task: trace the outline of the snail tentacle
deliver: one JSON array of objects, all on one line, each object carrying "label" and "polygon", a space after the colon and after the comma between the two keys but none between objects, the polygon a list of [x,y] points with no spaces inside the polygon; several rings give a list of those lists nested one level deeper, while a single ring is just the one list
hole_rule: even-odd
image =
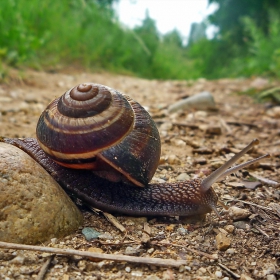
[{"label": "snail tentacle", "polygon": [[216,182],[220,180],[226,176],[232,173],[252,164],[262,159],[267,157],[269,155],[266,155],[248,162],[243,164],[241,164],[231,168],[230,167],[245,154],[254,146],[260,143],[258,139],[254,139],[254,140],[238,153],[236,154],[229,160],[227,162],[212,173],[206,178],[202,181],[201,186],[201,191],[206,191]]}]

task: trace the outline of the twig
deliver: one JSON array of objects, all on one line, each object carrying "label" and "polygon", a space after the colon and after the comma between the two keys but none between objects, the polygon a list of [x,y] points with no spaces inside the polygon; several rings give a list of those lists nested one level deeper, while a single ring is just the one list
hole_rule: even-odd
[{"label": "twig", "polygon": [[238,278],[238,280],[241,276],[240,275],[235,273],[227,267],[221,263],[218,263],[218,265],[229,273],[235,278]]},{"label": "twig", "polygon": [[198,255],[200,255],[206,257],[210,259],[217,260],[217,257],[211,255],[207,253],[200,251],[187,247],[186,248],[187,244],[183,245],[174,244],[166,242],[156,242],[158,243],[152,242],[152,244],[157,245],[166,245],[171,246],[184,248],[186,250],[194,253]]},{"label": "twig", "polygon": [[259,226],[254,225],[255,230],[256,229],[262,234],[268,238],[270,238],[268,234],[258,227]]},{"label": "twig", "polygon": [[233,199],[227,198],[224,197],[224,199],[228,201],[241,202],[245,204],[246,204],[258,207],[259,208],[269,211],[271,211],[272,213],[273,209],[271,208],[263,206],[253,203],[237,199],[231,198]]},{"label": "twig", "polygon": [[122,261],[133,263],[137,263],[160,266],[167,267],[179,267],[182,265],[186,265],[186,260],[163,259],[157,258],[141,257],[137,257],[122,255],[107,254],[101,253],[96,253],[76,250],[70,249],[64,249],[48,247],[28,245],[11,243],[3,242],[0,241],[0,248],[12,249],[27,250],[45,252],[54,254],[71,255],[78,255],[78,256],[94,258],[102,260],[107,260],[123,262]]},{"label": "twig", "polygon": [[37,276],[36,280],[43,280],[52,260],[53,260],[53,256],[50,256],[45,262],[41,268]]},{"label": "twig", "polygon": [[257,179],[261,182],[265,184],[272,185],[270,186],[275,186],[275,187],[280,185],[279,182],[274,181],[263,177],[256,174],[252,172],[249,172],[250,175]]},{"label": "twig", "polygon": [[112,214],[105,212],[103,212],[103,214],[109,222],[115,226],[117,228],[123,233],[126,233],[126,231],[125,227],[121,224],[120,223]]}]

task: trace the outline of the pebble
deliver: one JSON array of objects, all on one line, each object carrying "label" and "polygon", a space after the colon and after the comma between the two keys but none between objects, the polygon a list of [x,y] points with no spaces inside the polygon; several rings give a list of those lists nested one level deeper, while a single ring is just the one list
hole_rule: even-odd
[{"label": "pebble", "polygon": [[17,264],[24,264],[25,260],[25,257],[21,254],[18,255],[10,261],[10,263]]},{"label": "pebble", "polygon": [[180,139],[175,139],[170,142],[176,146],[181,147],[185,147],[186,146],[186,142]]},{"label": "pebble", "polygon": [[151,248],[147,250],[148,255],[149,254],[152,254],[154,252],[154,248]]},{"label": "pebble", "polygon": [[130,246],[128,246],[125,250],[124,254],[127,255],[132,255],[130,256],[137,255],[138,255],[139,251],[139,250],[134,248]]},{"label": "pebble", "polygon": [[255,280],[249,276],[245,274],[241,274],[240,276],[240,280]]},{"label": "pebble", "polygon": [[182,227],[179,227],[177,230],[178,233],[183,236],[188,234],[188,230]]},{"label": "pebble", "polygon": [[231,242],[230,238],[229,238],[223,234],[221,233],[219,233],[216,237],[216,243],[217,249],[221,251],[226,251],[224,250],[228,249],[231,244]]},{"label": "pebble", "polygon": [[176,177],[176,181],[185,181],[190,179],[190,176],[186,173],[182,173]]},{"label": "pebble", "polygon": [[226,250],[226,253],[230,254],[234,254],[235,253],[235,249],[231,248],[230,248]]},{"label": "pebble", "polygon": [[247,222],[243,221],[236,221],[238,222],[234,222],[234,225],[236,229],[238,229],[249,230],[250,228],[250,226]]},{"label": "pebble", "polygon": [[249,210],[240,208],[235,206],[233,206],[229,208],[228,212],[230,217],[234,220],[242,220],[248,218],[251,214],[251,212]]},{"label": "pebble", "polygon": [[222,272],[218,270],[215,272],[215,276],[218,278],[221,278],[222,276]]},{"label": "pebble", "polygon": [[206,129],[205,133],[207,134],[216,135],[220,135],[222,134],[222,130],[220,126],[212,125],[214,126],[208,126]]},{"label": "pebble", "polygon": [[235,228],[233,225],[227,225],[224,227],[227,232],[229,233],[233,233]]},{"label": "pebble", "polygon": [[273,118],[280,118],[280,106],[276,106],[268,110],[267,109],[267,113],[266,111],[267,115]]},{"label": "pebble", "polygon": [[161,279],[157,276],[155,275],[152,275],[148,276],[144,279],[147,280],[159,280]]},{"label": "pebble", "polygon": [[102,234],[100,233],[94,229],[89,227],[86,227],[82,229],[82,234],[86,237],[84,238],[88,241],[95,239],[96,239]]},{"label": "pebble", "polygon": [[44,169],[27,154],[18,148],[5,143],[0,143],[0,216],[2,217],[0,221],[0,241],[28,244],[35,244],[44,242],[53,238],[59,238],[67,235],[78,229],[84,219],[75,205],[62,189]]},{"label": "pebble", "polygon": [[113,237],[110,233],[106,232],[104,233],[99,235],[98,237],[99,239],[108,240],[112,240],[113,238]]},{"label": "pebble", "polygon": [[128,273],[132,272],[131,271],[131,269],[128,265],[126,268],[125,266],[125,271]]},{"label": "pebble", "polygon": [[267,275],[266,278],[268,280],[275,280],[278,279],[274,276],[276,275],[271,274],[269,275]]},{"label": "pebble", "polygon": [[173,125],[171,122],[167,122],[163,123],[160,127],[160,131],[168,131],[172,129]]},{"label": "pebble", "polygon": [[195,109],[198,110],[209,110],[216,109],[216,107],[214,99],[211,93],[206,91],[204,91],[189,97],[185,99],[179,101],[169,106],[168,111],[171,113],[181,111],[186,111]]},{"label": "pebble", "polygon": [[180,164],[181,163],[177,156],[175,155],[169,155],[167,159],[167,162],[172,165],[173,164]]},{"label": "pebble", "polygon": [[137,277],[142,277],[143,276],[143,272],[141,271],[133,271],[132,270],[131,275]]}]

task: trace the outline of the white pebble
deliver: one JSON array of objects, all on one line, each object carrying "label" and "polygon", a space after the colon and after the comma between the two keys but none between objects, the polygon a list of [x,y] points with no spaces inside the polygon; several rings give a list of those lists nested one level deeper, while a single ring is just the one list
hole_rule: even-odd
[{"label": "white pebble", "polygon": [[128,265],[126,268],[125,266],[125,271],[128,273],[130,273],[131,269]]},{"label": "white pebble", "polygon": [[215,276],[219,278],[223,277],[222,276],[222,272],[218,270],[215,272]]}]

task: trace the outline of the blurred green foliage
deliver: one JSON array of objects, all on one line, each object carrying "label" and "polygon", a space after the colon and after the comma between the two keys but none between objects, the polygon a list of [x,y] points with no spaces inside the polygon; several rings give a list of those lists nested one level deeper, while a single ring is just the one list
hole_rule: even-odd
[{"label": "blurred green foliage", "polygon": [[[267,76],[280,77],[279,53],[280,43],[280,22],[279,18],[280,14],[280,0],[209,0],[209,4],[214,3],[218,4],[218,9],[208,18],[211,24],[216,25],[220,31],[216,34],[215,38],[209,41],[209,53],[204,55],[206,59],[205,67],[202,71],[206,77],[213,78],[228,76],[236,77],[240,76],[263,75]],[[211,74],[209,70],[210,64],[214,65],[215,69]]]},{"label": "blurred green foliage", "polygon": [[[154,21],[147,14],[141,25],[131,29],[124,27],[119,21],[114,12],[112,5],[115,0],[62,0],[58,1],[46,0],[5,0],[0,3],[0,78],[5,74],[4,65],[9,65],[13,67],[31,67],[36,69],[55,70],[68,65],[95,70],[106,70],[149,78],[168,79],[195,79],[201,77],[210,78],[231,77],[257,75],[265,75],[280,77],[280,25],[279,14],[280,0],[209,0],[209,3],[215,2],[219,4],[219,8],[209,17],[208,23],[215,24],[219,28],[219,32],[210,40],[201,35],[199,40],[193,40],[188,46],[184,45],[180,33],[175,30],[164,35],[159,34]],[[198,25],[202,27],[207,25],[206,21]]]},{"label": "blurred green foliage", "polygon": [[58,1],[46,0],[5,0],[0,3],[0,62],[17,67],[26,66],[38,69],[55,69],[59,66],[78,65],[76,66],[94,70],[101,69],[122,73],[128,73],[150,78],[162,78],[179,79],[192,78],[185,67],[188,63],[184,60],[185,54],[183,49],[178,46],[178,37],[176,42],[171,41],[164,43],[159,35],[154,22],[148,15],[142,25],[132,30],[122,26],[116,17],[112,8],[112,0],[103,1],[85,0],[62,0]]}]

